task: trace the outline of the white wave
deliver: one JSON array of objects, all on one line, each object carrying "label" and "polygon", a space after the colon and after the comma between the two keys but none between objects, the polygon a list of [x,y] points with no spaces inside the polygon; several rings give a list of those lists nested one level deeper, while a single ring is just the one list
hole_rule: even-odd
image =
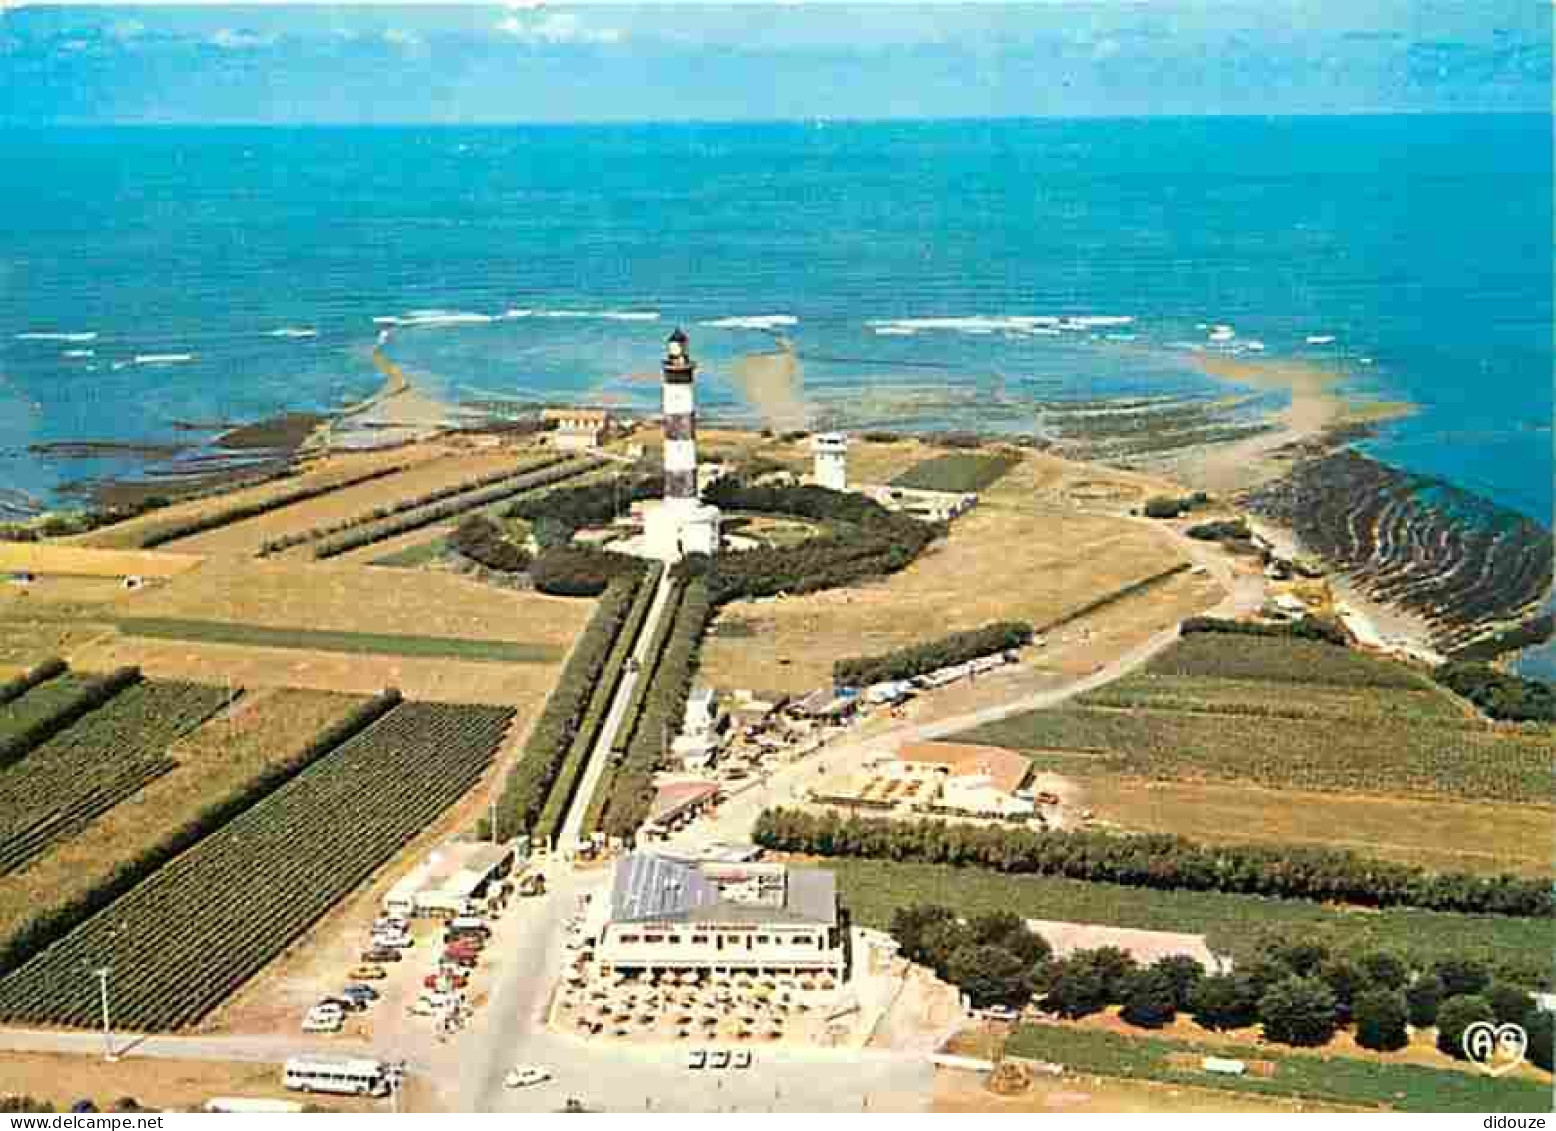
[{"label": "white wave", "polygon": [[411,310],[402,316],[376,316],[372,320],[376,325],[388,327],[426,327],[460,325],[484,324],[496,321],[494,316],[481,313],[438,309]]},{"label": "white wave", "polygon": [[630,322],[649,322],[658,321],[662,315],[656,311],[565,309],[552,310],[539,309],[532,312],[533,317],[557,319],[588,319]]},{"label": "white wave", "polygon": [[917,335],[917,330],[911,327],[884,325],[874,327],[873,332],[880,336],[913,336]]},{"label": "white wave", "polygon": [[1229,325],[1217,324],[1210,329],[1209,338],[1212,342],[1228,342],[1233,340],[1236,336],[1235,329]]},{"label": "white wave", "polygon": [[1109,327],[1131,325],[1135,320],[1133,316],[1113,316],[1083,316],[1069,317],[1064,320],[1065,324],[1082,328]]},{"label": "white wave", "polygon": [[298,327],[281,327],[268,332],[267,336],[286,339],[303,339],[314,338],[318,336],[318,331],[312,328]]},{"label": "white wave", "polygon": [[196,355],[192,353],[161,353],[159,354],[139,354],[134,356],[130,364],[141,366],[185,363],[195,360]]},{"label": "white wave", "polygon": [[1265,351],[1266,347],[1262,341],[1254,340],[1250,340],[1245,343],[1245,349],[1254,352],[1261,352]]},{"label": "white wave", "polygon": [[1138,336],[1132,333],[1111,333],[1104,336],[1106,340],[1117,342],[1131,342],[1136,341]]},{"label": "white wave", "polygon": [[1361,357],[1359,360],[1360,364],[1370,366],[1374,364],[1374,359],[1370,357]]},{"label": "white wave", "polygon": [[95,350],[91,349],[73,349],[63,351],[62,356],[65,358],[78,359],[95,357]]},{"label": "white wave", "polygon": [[500,317],[504,320],[518,320],[530,317],[534,314],[534,310],[527,308],[509,308]]},{"label": "white wave", "polygon": [[799,319],[793,315],[779,314],[777,315],[737,316],[726,317],[700,323],[700,325],[711,328],[734,329],[744,329],[760,331],[766,331],[784,327],[791,327],[798,324]]},{"label": "white wave", "polygon": [[396,316],[376,316],[371,320],[376,324],[382,326],[396,326],[401,324],[401,319]]},{"label": "white wave", "polygon": [[867,324],[878,333],[883,329],[916,332],[946,331],[980,335],[986,335],[1001,332],[1032,333],[1042,328],[1051,328],[1061,324],[1063,320],[1054,316],[1011,315],[1007,316],[980,316],[911,318],[871,320]]},{"label": "white wave", "polygon": [[1325,345],[1330,344],[1336,341],[1335,335],[1310,335],[1306,337],[1306,344],[1311,345]]},{"label": "white wave", "polygon": [[14,335],[15,339],[21,341],[36,341],[78,343],[91,342],[97,340],[98,336],[97,332],[22,332]]},{"label": "white wave", "polygon": [[1016,336],[1040,336],[1063,337],[1063,329],[1050,326],[1035,326],[1018,332],[1014,332]]}]

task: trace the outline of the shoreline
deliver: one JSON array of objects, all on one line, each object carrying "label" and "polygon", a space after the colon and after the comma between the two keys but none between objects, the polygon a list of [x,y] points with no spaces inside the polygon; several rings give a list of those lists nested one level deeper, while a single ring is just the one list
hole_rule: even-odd
[{"label": "shoreline", "polygon": [[[299,447],[298,454],[305,455],[335,450],[339,447],[364,450],[385,447],[427,438],[452,426],[456,408],[420,390],[400,366],[386,355],[381,342],[372,349],[371,361],[385,379],[379,389],[363,400],[347,406],[319,422]],[[369,443],[363,440],[370,433],[373,437]]]}]

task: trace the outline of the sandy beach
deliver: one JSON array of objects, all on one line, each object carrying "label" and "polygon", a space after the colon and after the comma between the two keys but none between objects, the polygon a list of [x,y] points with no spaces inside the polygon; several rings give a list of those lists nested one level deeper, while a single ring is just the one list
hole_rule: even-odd
[{"label": "sandy beach", "polygon": [[419,390],[401,367],[386,355],[381,347],[374,347],[371,360],[386,380],[378,391],[318,426],[303,447],[304,452],[335,447],[382,447],[418,440],[451,426],[457,414],[455,408]]}]

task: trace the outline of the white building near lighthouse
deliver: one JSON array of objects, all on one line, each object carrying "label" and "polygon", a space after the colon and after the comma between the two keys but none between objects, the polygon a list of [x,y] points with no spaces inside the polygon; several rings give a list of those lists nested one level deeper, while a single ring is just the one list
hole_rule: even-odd
[{"label": "white building near lighthouse", "polygon": [[816,435],[812,440],[814,459],[813,480],[817,485],[839,492],[847,490],[846,458],[849,442],[846,433],[830,432]]},{"label": "white building near lighthouse", "polygon": [[698,466],[696,449],[695,364],[687,348],[688,340],[684,332],[677,328],[668,340],[662,371],[664,499],[646,504],[643,508],[645,545],[649,556],[664,561],[675,561],[688,554],[715,554],[720,540],[720,513],[717,507],[701,503],[698,490]]}]

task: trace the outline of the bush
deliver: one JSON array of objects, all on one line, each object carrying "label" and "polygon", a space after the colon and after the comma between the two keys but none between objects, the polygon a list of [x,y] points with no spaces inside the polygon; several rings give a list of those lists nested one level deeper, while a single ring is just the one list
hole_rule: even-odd
[{"label": "bush", "polygon": [[1177,1010],[1187,1009],[1194,990],[1205,975],[1205,969],[1198,960],[1186,955],[1171,955],[1158,959],[1149,969],[1165,978],[1172,988],[1174,1004]]},{"label": "bush", "polygon": [[1553,1037],[1553,1023],[1556,1019],[1551,1013],[1544,1010],[1538,1010],[1530,1015],[1525,1026],[1528,1039],[1528,1058],[1533,1064],[1547,1072],[1553,1071],[1553,1045],[1556,1041]]},{"label": "bush", "polygon": [[907,679],[970,660],[1025,646],[1033,637],[1033,627],[1025,622],[1002,621],[891,651],[877,656],[847,658],[836,661],[833,670],[834,681],[840,685],[861,686],[891,680]]},{"label": "bush", "polygon": [[1012,912],[992,912],[972,918],[969,925],[973,935],[979,944],[999,947],[1016,955],[1029,967],[1043,967],[1051,959],[1052,950],[1047,940],[1029,929],[1022,917]]},{"label": "bush", "polygon": [[1326,960],[1319,968],[1317,977],[1329,987],[1335,998],[1338,1019],[1342,1025],[1349,1022],[1353,1004],[1357,996],[1369,988],[1365,973],[1356,962],[1343,957]]},{"label": "bush", "polygon": [[934,905],[899,907],[893,912],[888,931],[899,945],[902,955],[911,962],[928,965],[925,960],[924,937],[929,928],[944,922],[954,922],[957,918],[954,912],[946,907]]},{"label": "bush", "polygon": [[1428,973],[1416,978],[1405,990],[1407,1009],[1410,1024],[1417,1028],[1429,1028],[1436,1024],[1439,1010],[1445,995],[1443,984],[1436,975]]},{"label": "bush", "polygon": [[1485,663],[1450,662],[1437,668],[1432,676],[1437,682],[1469,700],[1488,717],[1496,720],[1549,722],[1556,721],[1556,690],[1546,683],[1503,672]]},{"label": "bush", "polygon": [[1442,983],[1444,997],[1478,995],[1487,988],[1491,980],[1490,972],[1484,963],[1472,958],[1450,958],[1435,963],[1432,971]]},{"label": "bush", "polygon": [[1356,1041],[1361,1047],[1377,1051],[1392,1051],[1405,1047],[1409,1042],[1406,1005],[1403,995],[1397,989],[1373,989],[1360,994],[1351,1006],[1356,1028]]},{"label": "bush", "polygon": [[1137,971],[1125,981],[1121,1017],[1132,1025],[1152,1029],[1160,1028],[1175,1019],[1178,1007],[1177,987],[1169,973],[1155,966]]},{"label": "bush", "polygon": [[1188,1004],[1196,1022],[1206,1028],[1214,1030],[1227,1030],[1247,1027],[1257,1021],[1259,996],[1251,982],[1242,974],[1208,974],[1192,989]]},{"label": "bush", "polygon": [[1316,979],[1294,976],[1272,986],[1259,1000],[1259,1016],[1264,1036],[1267,1040],[1299,1047],[1316,1047],[1324,1045],[1332,1038],[1336,1028],[1336,1001],[1328,986]]},{"label": "bush", "polygon": [[1525,1026],[1536,1005],[1532,996],[1523,989],[1505,982],[1492,982],[1486,989],[1483,995],[1490,1006],[1498,1024],[1513,1023]]},{"label": "bush", "polygon": [[999,872],[1044,875],[1146,888],[1214,891],[1379,906],[1413,906],[1465,912],[1482,912],[1543,918],[1551,915],[1551,889],[1541,880],[1512,876],[1490,877],[1429,873],[1417,867],[1364,858],[1349,852],[1302,845],[1206,845],[1168,834],[1125,835],[1099,830],[1017,830],[777,809],[762,813],[753,831],[756,843],[775,851],[987,867]]},{"label": "bush", "polygon": [[1067,958],[1056,961],[1049,968],[1044,980],[1044,994],[1042,1005],[1045,1010],[1073,1020],[1102,1010],[1111,1003],[1110,988],[1106,972],[1077,952]]},{"label": "bush", "polygon": [[1197,524],[1187,529],[1185,533],[1188,537],[1203,541],[1249,541],[1253,535],[1244,519],[1234,520],[1220,520]]},{"label": "bush", "polygon": [[1464,1033],[1472,1025],[1479,1023],[1495,1023],[1495,1015],[1486,999],[1477,995],[1455,995],[1443,1001],[1437,1013],[1437,1047],[1442,1053],[1458,1059],[1467,1059],[1463,1044]]},{"label": "bush", "polygon": [[606,551],[570,546],[545,550],[532,561],[529,572],[538,591],[549,595],[575,597],[592,597],[601,595],[611,583],[619,579],[633,581],[640,577],[644,568],[643,560]]},{"label": "bush", "polygon": [[952,953],[947,964],[948,979],[967,994],[974,1009],[992,1005],[1004,1005],[1018,1008],[1026,1003],[1032,995],[1032,966],[1004,947],[989,945],[974,945],[961,948]]},{"label": "bush", "polygon": [[462,555],[491,570],[510,573],[523,571],[529,564],[529,555],[520,547],[506,540],[498,526],[483,515],[475,514],[464,519],[448,539],[448,545]]},{"label": "bush", "polygon": [[1177,518],[1188,510],[1190,505],[1187,499],[1167,496],[1153,496],[1144,504],[1143,513],[1148,518],[1165,520]]},{"label": "bush", "polygon": [[1368,980],[1374,987],[1389,989],[1401,989],[1409,982],[1409,973],[1404,963],[1394,954],[1384,951],[1369,951],[1358,956],[1357,962]]}]

